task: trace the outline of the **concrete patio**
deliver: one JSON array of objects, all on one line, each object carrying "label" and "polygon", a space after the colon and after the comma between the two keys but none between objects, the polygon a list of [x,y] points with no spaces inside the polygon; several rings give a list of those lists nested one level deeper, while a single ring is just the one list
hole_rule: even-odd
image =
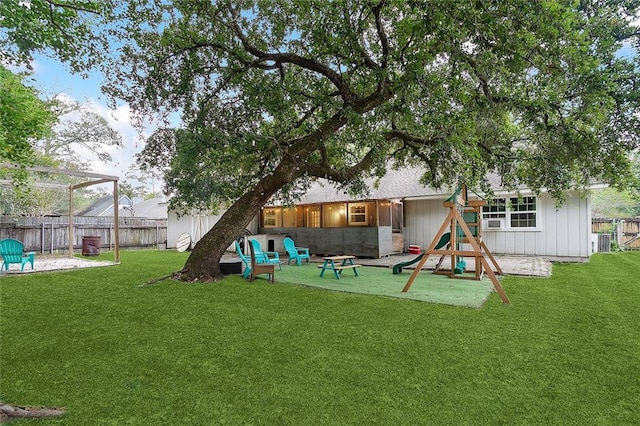
[{"label": "concrete patio", "polygon": [[[551,262],[539,256],[519,256],[493,255],[504,274],[528,276],[550,277],[552,269]],[[414,254],[404,253],[377,259],[358,258],[356,263],[366,266],[375,266],[391,268],[398,263],[405,262],[415,259],[418,255]],[[428,259],[423,269],[434,269],[440,257],[432,254]],[[472,258],[466,258],[467,266],[467,271],[473,271],[475,266]],[[318,256],[312,256],[311,261],[315,263],[322,263],[322,257]],[[443,267],[447,268],[450,263],[448,255],[443,262]],[[413,270],[418,263],[402,268],[406,270]]]}]

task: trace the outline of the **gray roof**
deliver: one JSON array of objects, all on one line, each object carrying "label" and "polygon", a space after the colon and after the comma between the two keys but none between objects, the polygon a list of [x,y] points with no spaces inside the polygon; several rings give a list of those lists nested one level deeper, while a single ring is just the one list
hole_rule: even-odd
[{"label": "gray roof", "polygon": [[375,179],[367,179],[366,182],[370,189],[369,194],[356,197],[355,198],[325,179],[320,179],[312,185],[310,189],[301,198],[297,203],[300,204],[308,204],[332,202],[343,202],[355,200],[392,199],[430,197],[437,198],[449,195],[454,191],[448,188],[440,190],[436,190],[420,183],[420,179],[424,173],[424,169],[418,168],[404,168],[399,170],[388,170],[386,175],[380,179],[377,189],[374,186]]},{"label": "gray roof", "polygon": [[[153,219],[167,219],[167,202],[161,198],[154,198],[134,204],[125,194],[119,198],[119,205],[127,207],[119,209],[119,217],[133,217]],[[99,199],[90,206],[76,216],[104,216],[109,217],[113,216],[113,196],[106,196]]]},{"label": "gray roof", "polygon": [[[76,215],[79,216],[92,216],[96,217],[103,216],[113,216],[113,195],[109,195],[100,198]],[[119,205],[131,205],[132,203],[131,199],[127,195],[123,195],[119,197]]]},{"label": "gray roof", "polygon": [[134,204],[132,208],[134,217],[153,219],[167,219],[168,215],[167,210],[168,202],[161,198],[153,198]]}]

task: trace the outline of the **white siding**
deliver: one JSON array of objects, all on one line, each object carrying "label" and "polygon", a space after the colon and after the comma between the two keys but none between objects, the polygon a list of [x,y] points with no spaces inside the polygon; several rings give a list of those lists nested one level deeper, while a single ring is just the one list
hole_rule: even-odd
[{"label": "white siding", "polygon": [[[537,230],[493,230],[483,229],[483,239],[493,254],[535,255],[553,257],[561,257],[588,258],[591,253],[591,223],[590,200],[571,193],[564,204],[557,209],[553,199],[546,193],[538,197]],[[442,206],[443,200],[404,200],[405,207],[406,243],[420,245],[423,249],[429,245],[448,213],[448,209]]]},{"label": "white siding", "polygon": [[[224,211],[217,215],[195,214],[178,217],[175,211],[169,211],[167,225],[167,248],[176,248],[176,243],[178,238],[182,233],[186,233],[190,235],[192,242],[192,246],[204,236],[215,224],[222,216]],[[257,215],[249,225],[247,229],[253,233],[257,233]]]},{"label": "white siding", "polygon": [[442,206],[443,199],[437,200],[404,200],[404,207],[405,229],[405,249],[410,245],[419,245],[423,249],[427,248],[445,219],[448,213],[448,209]]}]

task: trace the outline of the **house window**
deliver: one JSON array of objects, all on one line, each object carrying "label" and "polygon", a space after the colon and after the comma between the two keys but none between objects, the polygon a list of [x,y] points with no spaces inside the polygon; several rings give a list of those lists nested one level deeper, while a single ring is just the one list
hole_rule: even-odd
[{"label": "house window", "polygon": [[486,219],[495,219],[506,218],[506,198],[500,198],[493,200],[483,207],[483,217]]},{"label": "house window", "polygon": [[267,208],[263,210],[263,223],[265,228],[274,227],[278,227],[280,220],[280,209],[272,208]]},{"label": "house window", "polygon": [[536,197],[524,197],[498,198],[493,200],[485,206],[483,206],[483,218],[488,229],[497,228],[535,228],[537,225],[537,202]]},{"label": "house window", "polygon": [[296,227],[296,208],[294,207],[287,207],[282,210],[282,227],[287,228],[291,228]]},{"label": "house window", "polygon": [[511,198],[510,209],[510,226],[513,228],[536,227],[536,197],[524,197],[522,198]]},{"label": "house window", "polygon": [[322,207],[322,215],[323,223],[322,227],[328,228],[333,227],[343,227],[347,226],[346,215],[346,205],[343,203],[335,204],[324,204]]},{"label": "house window", "polygon": [[348,222],[350,226],[368,226],[367,207],[367,203],[349,203],[349,218]]},{"label": "house window", "polygon": [[308,226],[312,228],[320,228],[321,226],[321,207],[319,206],[314,206],[309,209],[308,210]]}]

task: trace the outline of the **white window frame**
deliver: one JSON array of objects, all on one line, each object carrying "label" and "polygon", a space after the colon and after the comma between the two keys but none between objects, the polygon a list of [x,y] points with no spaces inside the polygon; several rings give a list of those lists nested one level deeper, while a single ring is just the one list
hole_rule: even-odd
[{"label": "white window frame", "polygon": [[[523,231],[538,230],[540,226],[540,212],[539,197],[531,195],[530,196],[512,197],[514,196],[495,197],[494,203],[490,203],[483,207],[482,213],[483,223],[483,230],[488,231]],[[512,223],[518,220],[531,220],[535,221],[535,226],[512,226]],[[500,228],[488,227],[488,221],[497,220],[501,221]],[[534,215],[528,219],[515,219],[519,215]],[[517,209],[528,206],[534,205],[534,209]]]},{"label": "white window frame", "polygon": [[[348,226],[369,226],[368,209],[368,204],[365,202],[358,202],[354,203],[348,203]],[[354,208],[359,209],[363,209],[363,211],[353,211]]]},{"label": "white window frame", "polygon": [[263,228],[274,228],[281,227],[282,220],[281,217],[281,212],[279,208],[264,208],[263,211]]}]

